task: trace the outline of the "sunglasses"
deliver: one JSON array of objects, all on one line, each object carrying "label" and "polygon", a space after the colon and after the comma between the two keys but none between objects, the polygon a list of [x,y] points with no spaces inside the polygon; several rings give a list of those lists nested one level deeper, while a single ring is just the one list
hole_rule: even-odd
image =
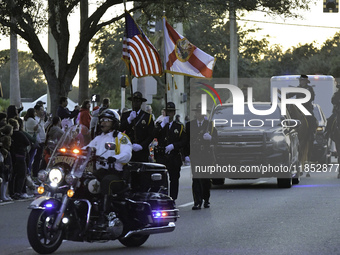
[{"label": "sunglasses", "polygon": [[100,122],[104,122],[105,120],[105,122],[114,121],[112,119],[106,118],[102,118],[101,117]]}]

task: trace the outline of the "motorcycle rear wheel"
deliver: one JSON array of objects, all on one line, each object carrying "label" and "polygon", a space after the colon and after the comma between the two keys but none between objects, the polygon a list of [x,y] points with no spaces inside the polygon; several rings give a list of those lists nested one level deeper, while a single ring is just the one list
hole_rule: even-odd
[{"label": "motorcycle rear wheel", "polygon": [[29,242],[32,247],[37,253],[44,254],[48,254],[52,253],[57,250],[60,246],[63,240],[62,235],[62,230],[58,229],[57,231],[53,231],[52,228],[57,214],[55,211],[37,210],[32,210],[29,216],[27,226],[27,233]]},{"label": "motorcycle rear wheel", "polygon": [[125,238],[120,238],[119,240],[124,246],[129,247],[138,247],[142,245],[146,242],[149,237],[149,235],[135,235]]}]

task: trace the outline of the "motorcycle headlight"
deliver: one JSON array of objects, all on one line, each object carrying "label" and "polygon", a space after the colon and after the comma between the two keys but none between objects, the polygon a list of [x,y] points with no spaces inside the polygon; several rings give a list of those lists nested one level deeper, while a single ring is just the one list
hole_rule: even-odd
[{"label": "motorcycle headlight", "polygon": [[52,168],[49,173],[49,180],[54,184],[58,184],[63,180],[64,174],[63,170],[60,168]]}]

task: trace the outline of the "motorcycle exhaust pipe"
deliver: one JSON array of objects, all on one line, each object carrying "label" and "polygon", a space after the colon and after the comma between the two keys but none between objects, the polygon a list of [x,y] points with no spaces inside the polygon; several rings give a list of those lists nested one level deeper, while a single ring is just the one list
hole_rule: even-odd
[{"label": "motorcycle exhaust pipe", "polygon": [[175,223],[173,222],[169,222],[167,226],[155,227],[141,229],[130,231],[122,238],[127,238],[131,236],[136,234],[143,235],[148,235],[152,234],[165,233],[174,231],[175,227]]}]

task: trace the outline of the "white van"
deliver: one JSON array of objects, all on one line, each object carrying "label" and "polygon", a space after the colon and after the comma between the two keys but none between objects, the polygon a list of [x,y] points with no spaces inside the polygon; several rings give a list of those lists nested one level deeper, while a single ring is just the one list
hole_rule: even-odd
[{"label": "white van", "polygon": [[[327,119],[332,113],[333,106],[331,102],[331,98],[336,90],[336,82],[334,77],[330,75],[307,75],[310,81],[309,85],[313,87],[315,94],[315,98],[314,103],[320,105]],[[271,85],[271,89],[275,87],[279,88],[286,87],[296,87],[299,85],[299,81],[300,75],[285,75],[281,76],[273,76],[270,83]]]}]

